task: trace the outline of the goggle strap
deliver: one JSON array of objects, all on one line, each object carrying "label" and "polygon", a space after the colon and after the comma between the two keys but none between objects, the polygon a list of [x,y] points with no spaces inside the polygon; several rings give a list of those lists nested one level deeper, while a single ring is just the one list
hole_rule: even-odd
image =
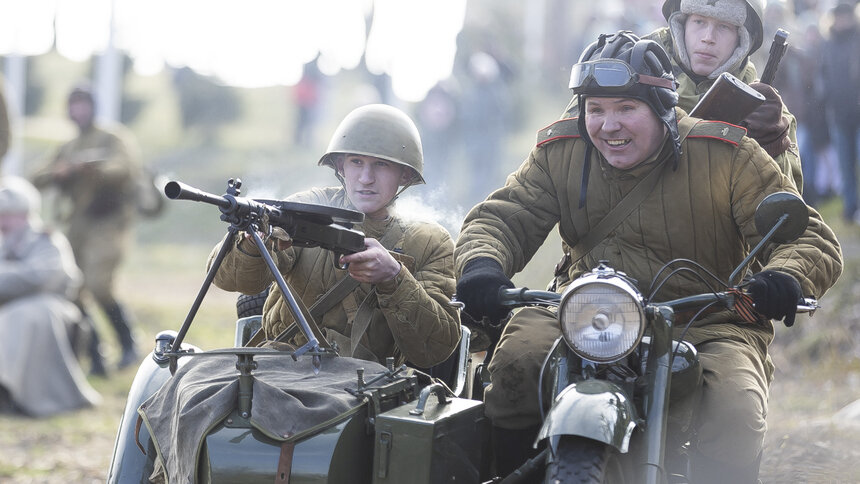
[{"label": "goggle strap", "polygon": [[643,84],[666,88],[671,90],[675,90],[675,86],[673,81],[669,79],[663,78],[640,74],[637,74],[638,77],[637,82]]}]

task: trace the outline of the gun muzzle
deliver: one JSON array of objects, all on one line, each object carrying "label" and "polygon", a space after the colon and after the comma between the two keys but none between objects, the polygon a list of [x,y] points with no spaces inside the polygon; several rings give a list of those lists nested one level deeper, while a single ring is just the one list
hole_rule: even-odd
[{"label": "gun muzzle", "polygon": [[164,190],[165,195],[170,199],[177,200],[188,200],[202,202],[212,204],[224,208],[230,208],[231,202],[222,196],[216,195],[202,191],[184,183],[177,181],[170,181],[165,185]]}]

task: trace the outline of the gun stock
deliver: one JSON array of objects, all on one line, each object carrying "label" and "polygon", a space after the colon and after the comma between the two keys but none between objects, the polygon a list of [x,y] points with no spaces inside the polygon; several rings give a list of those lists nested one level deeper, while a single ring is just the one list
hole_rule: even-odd
[{"label": "gun stock", "polygon": [[766,100],[763,95],[729,73],[723,73],[719,77],[691,111],[689,115],[708,120],[717,120],[737,125]]}]

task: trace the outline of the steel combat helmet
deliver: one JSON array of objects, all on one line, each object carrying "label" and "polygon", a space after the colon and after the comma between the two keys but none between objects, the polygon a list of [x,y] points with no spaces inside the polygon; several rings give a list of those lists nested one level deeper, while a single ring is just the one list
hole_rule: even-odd
[{"label": "steel combat helmet", "polygon": [[355,109],[344,118],[334,132],[326,152],[320,159],[318,164],[332,167],[337,171],[332,154],[347,153],[376,157],[404,166],[414,174],[406,186],[425,183],[423,176],[423,151],[420,137],[417,127],[408,115],[393,106],[382,104],[370,104]]}]

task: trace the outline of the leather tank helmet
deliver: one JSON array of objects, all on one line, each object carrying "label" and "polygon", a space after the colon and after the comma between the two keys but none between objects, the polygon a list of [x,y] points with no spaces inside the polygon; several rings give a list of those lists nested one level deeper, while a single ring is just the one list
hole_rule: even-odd
[{"label": "leather tank helmet", "polygon": [[[630,32],[622,30],[614,34],[603,34],[585,50],[572,70],[570,87],[578,97],[579,113],[579,131],[591,147],[592,143],[588,136],[585,125],[584,98],[590,96],[613,97],[627,97],[637,99],[647,104],[668,129],[673,141],[676,160],[680,153],[680,144],[675,107],[678,102],[677,86],[668,55],[659,43],[652,40],[643,40]],[[625,85],[607,85],[623,78],[624,70],[620,70],[621,74],[603,82],[594,75],[584,76],[589,66],[607,60],[617,63],[621,67],[626,66],[630,77]]]}]

